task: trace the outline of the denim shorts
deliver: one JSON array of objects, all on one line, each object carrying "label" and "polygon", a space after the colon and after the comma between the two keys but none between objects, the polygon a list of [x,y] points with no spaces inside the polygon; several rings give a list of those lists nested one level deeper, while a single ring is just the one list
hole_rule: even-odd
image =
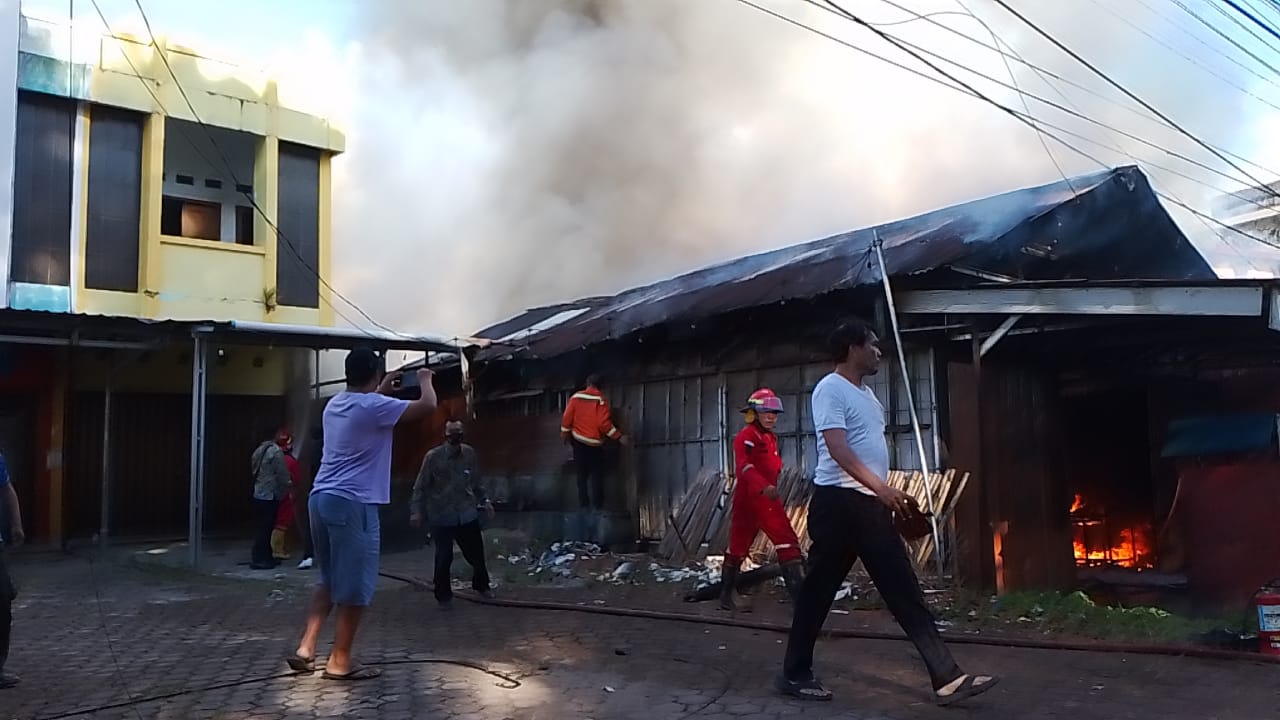
[{"label": "denim shorts", "polygon": [[364,503],[331,493],[322,492],[310,495],[308,506],[314,549],[314,563],[319,572],[319,584],[329,588],[331,602],[341,605],[366,606],[371,604],[378,575],[380,548],[380,531],[378,505]]}]

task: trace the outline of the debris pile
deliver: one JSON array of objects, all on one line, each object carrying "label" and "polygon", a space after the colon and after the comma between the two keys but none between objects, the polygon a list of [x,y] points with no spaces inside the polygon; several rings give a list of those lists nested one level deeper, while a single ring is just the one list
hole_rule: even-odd
[{"label": "debris pile", "polygon": [[[567,578],[575,575],[574,563],[581,560],[597,558],[603,554],[601,549],[597,544],[575,541],[555,542],[531,564],[527,575],[533,576],[549,572],[554,575]],[[513,565],[528,562],[528,556],[522,553],[511,555],[508,559]]]}]

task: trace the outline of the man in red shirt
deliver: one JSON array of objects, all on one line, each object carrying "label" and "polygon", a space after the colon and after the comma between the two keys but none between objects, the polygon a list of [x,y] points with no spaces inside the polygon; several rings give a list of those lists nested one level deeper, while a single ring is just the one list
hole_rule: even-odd
[{"label": "man in red shirt", "polygon": [[773,429],[783,408],[781,400],[771,389],[763,388],[752,394],[743,410],[747,424],[733,440],[736,474],[730,521],[730,539],[723,566],[720,604],[724,610],[749,612],[749,608],[736,600],[735,591],[741,564],[761,529],[774,544],[788,592],[794,601],[803,577],[800,544],[779,497],[777,483],[782,465]]}]

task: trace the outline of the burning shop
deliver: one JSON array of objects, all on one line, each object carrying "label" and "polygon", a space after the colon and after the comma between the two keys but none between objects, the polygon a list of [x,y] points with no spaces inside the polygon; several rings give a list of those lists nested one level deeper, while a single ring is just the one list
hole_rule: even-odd
[{"label": "burning shop", "polygon": [[[492,459],[485,471],[500,500],[554,532],[575,503],[573,468],[558,439],[559,412],[588,371],[602,371],[615,418],[634,444],[613,454],[607,542],[662,538],[695,478],[706,471],[730,475],[726,450],[735,402],[759,385],[771,386],[791,409],[779,429],[784,462],[807,474],[813,469],[815,440],[807,413],[808,390],[828,368],[817,351],[832,322],[852,312],[881,325],[886,354],[906,353],[905,376],[896,361],[886,362],[875,389],[884,402],[894,469],[919,469],[907,398],[914,402],[926,461],[933,469],[952,467],[973,476],[954,521],[956,570],[970,583],[1007,589],[1069,587],[1121,572],[1123,586],[1162,583],[1185,587],[1196,577],[1167,546],[1185,534],[1168,520],[1178,489],[1177,475],[1160,451],[1171,422],[1188,414],[1173,402],[1214,393],[1211,375],[1266,351],[1268,288],[1257,283],[1223,283],[1176,227],[1137,168],[1121,168],[1047,186],[1023,190],[872,228],[743,258],[615,295],[536,309],[477,333],[493,343],[474,355],[470,371],[471,438]],[[891,284],[884,292],[875,243],[879,242]],[[900,343],[888,320],[891,307],[901,322]]]}]

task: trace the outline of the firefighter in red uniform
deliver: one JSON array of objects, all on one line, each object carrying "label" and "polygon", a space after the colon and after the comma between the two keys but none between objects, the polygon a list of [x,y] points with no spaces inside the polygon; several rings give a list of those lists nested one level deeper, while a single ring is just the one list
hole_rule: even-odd
[{"label": "firefighter in red uniform", "polygon": [[750,611],[747,607],[740,605],[734,596],[741,563],[761,529],[774,544],[788,592],[794,602],[803,578],[801,552],[798,538],[788,518],[778,493],[777,482],[782,466],[775,435],[772,431],[783,408],[781,400],[772,390],[766,388],[753,392],[743,410],[747,424],[737,435],[733,442],[736,472],[736,482],[732,502],[729,546],[724,560],[720,604],[723,609],[733,611]]}]

